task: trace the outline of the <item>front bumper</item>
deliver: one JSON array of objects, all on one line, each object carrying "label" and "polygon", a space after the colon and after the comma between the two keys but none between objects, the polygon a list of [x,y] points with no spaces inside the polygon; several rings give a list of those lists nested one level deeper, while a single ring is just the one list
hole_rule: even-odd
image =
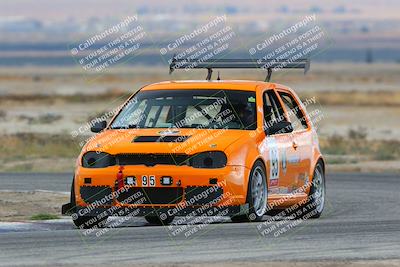
[{"label": "front bumper", "polygon": [[[223,193],[223,202],[228,203],[224,206],[236,206],[245,204],[247,191],[247,178],[249,174],[249,170],[242,166],[229,166],[219,169],[197,169],[187,166],[168,166],[158,165],[153,167],[139,166],[124,166],[123,173],[123,177],[136,177],[137,185],[129,187],[129,191],[119,196],[102,203],[105,206],[125,206],[129,207],[136,203],[121,201],[121,198],[126,199],[136,191],[141,191],[147,200],[138,204],[143,207],[166,206],[170,207],[178,205],[192,197],[200,189],[206,189],[210,187],[215,187],[222,192],[213,192],[216,194],[211,194],[211,198],[215,198]],[[104,194],[109,194],[116,191],[118,165],[106,168],[98,169],[92,169],[79,167],[75,174],[75,178],[76,206],[85,206],[92,204],[87,201],[88,196],[96,195],[101,196],[96,191],[100,191]],[[140,181],[142,176],[155,177],[156,185],[143,187]],[[173,185],[162,185],[160,182],[162,176],[168,176],[173,178]],[[196,202],[188,203],[191,205],[202,205],[206,203]],[[166,200],[158,199],[158,195]],[[90,184],[86,183],[90,177]],[[210,181],[217,181],[216,184]]]},{"label": "front bumper", "polygon": [[62,206],[62,215],[70,215],[74,213],[79,216],[96,216],[100,214],[107,216],[143,216],[155,214],[166,214],[172,216],[185,216],[189,214],[196,216],[210,216],[223,215],[230,216],[245,213],[247,208],[246,203],[248,169],[242,166],[229,166],[219,169],[196,169],[186,166],[156,166],[152,167],[138,166],[124,166],[123,173],[123,178],[134,176],[138,178],[143,175],[155,177],[158,182],[163,176],[169,176],[173,178],[173,185],[163,185],[158,183],[152,187],[150,186],[145,187],[140,184],[132,186],[124,185],[124,190],[118,189],[117,174],[119,170],[118,166],[99,169],[91,169],[79,167],[75,174],[74,187],[76,204],[69,203]]}]

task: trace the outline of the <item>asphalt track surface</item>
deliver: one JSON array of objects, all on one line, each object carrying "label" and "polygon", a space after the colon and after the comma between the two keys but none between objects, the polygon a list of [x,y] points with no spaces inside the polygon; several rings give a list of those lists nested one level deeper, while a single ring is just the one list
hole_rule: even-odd
[{"label": "asphalt track surface", "polygon": [[[266,229],[265,224],[255,223],[231,223],[227,218],[217,219],[214,223],[193,225],[181,224],[171,228],[150,225],[140,218],[133,219],[116,228],[106,228],[107,232],[97,236],[98,232],[88,233],[74,228],[69,218],[53,222],[37,223],[18,229],[0,224],[0,265],[43,265],[54,266],[62,264],[99,265],[157,264],[244,262],[285,261],[317,261],[332,260],[339,261],[400,259],[400,176],[393,174],[354,174],[327,174],[327,202],[323,216],[319,219],[302,221],[281,219],[280,222],[297,224],[285,232],[276,235],[277,231],[266,234],[261,231]],[[0,177],[1,189],[10,189],[28,190],[33,188],[47,190],[68,191],[71,174],[48,175],[34,174],[2,174]],[[195,228],[199,231],[187,236],[183,234]],[[173,234],[174,230],[186,228],[179,234]],[[118,218],[113,218],[109,223],[117,222]],[[271,219],[265,215],[265,220]]]}]

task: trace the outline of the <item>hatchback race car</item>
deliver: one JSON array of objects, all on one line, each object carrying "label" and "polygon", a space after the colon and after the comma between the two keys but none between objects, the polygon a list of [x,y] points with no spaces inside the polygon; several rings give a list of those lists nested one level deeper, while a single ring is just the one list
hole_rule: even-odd
[{"label": "hatchback race car", "polygon": [[[75,173],[72,182],[70,203],[63,205],[61,213],[71,215],[76,226],[81,228],[102,227],[109,216],[143,216],[149,223],[164,225],[171,223],[175,216],[230,216],[233,222],[260,221],[266,213],[293,207],[307,210],[311,218],[318,218],[324,209],[325,197],[325,163],[320,151],[316,132],[303,104],[293,90],[283,85],[269,82],[273,68],[309,68],[309,60],[300,60],[284,64],[278,61],[268,62],[249,60],[220,60],[198,63],[188,60],[173,60],[169,69],[203,68],[208,70],[207,80],[161,82],[145,86],[130,97],[109,123],[100,120],[91,129],[96,135],[87,142],[77,160]],[[268,70],[266,81],[216,80],[211,80],[212,68],[258,68]]]}]

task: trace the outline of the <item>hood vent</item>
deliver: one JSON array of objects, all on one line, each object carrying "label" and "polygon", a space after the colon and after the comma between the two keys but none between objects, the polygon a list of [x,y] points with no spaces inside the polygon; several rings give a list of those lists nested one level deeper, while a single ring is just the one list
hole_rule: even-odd
[{"label": "hood vent", "polygon": [[191,136],[138,136],[134,138],[132,142],[173,142],[184,142]]}]

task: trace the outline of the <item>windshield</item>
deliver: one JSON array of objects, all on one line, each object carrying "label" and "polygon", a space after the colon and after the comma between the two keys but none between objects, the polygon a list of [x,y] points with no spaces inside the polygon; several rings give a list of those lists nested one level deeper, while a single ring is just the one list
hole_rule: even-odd
[{"label": "windshield", "polygon": [[237,129],[251,130],[256,129],[256,103],[255,92],[231,90],[155,90],[153,91],[140,91],[126,104],[111,125],[111,129],[136,128],[178,128]]}]

